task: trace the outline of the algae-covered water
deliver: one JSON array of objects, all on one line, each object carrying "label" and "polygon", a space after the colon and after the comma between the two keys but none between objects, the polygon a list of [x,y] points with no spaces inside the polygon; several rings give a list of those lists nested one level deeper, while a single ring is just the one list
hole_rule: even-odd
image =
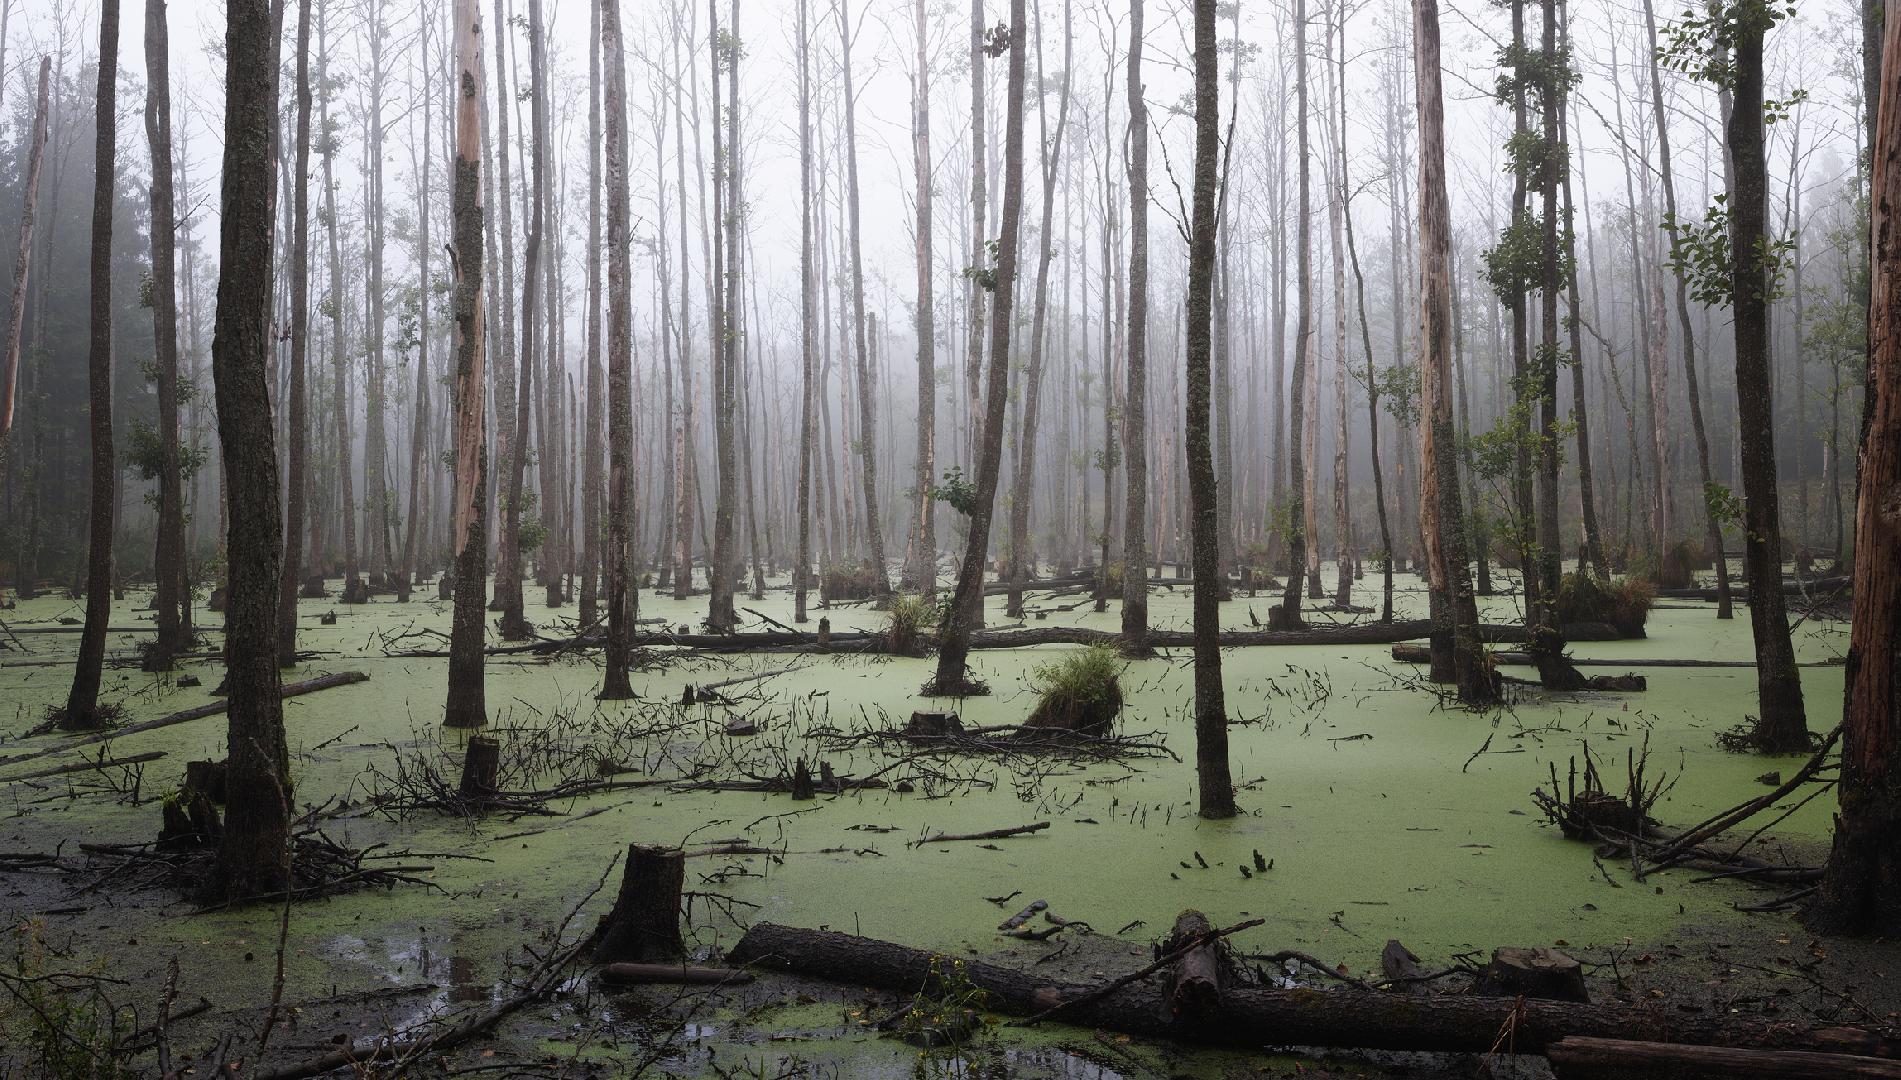
[{"label": "algae-covered water", "polygon": [[[553,805],[563,817],[462,819],[359,811],[324,826],[340,842],[475,858],[417,858],[441,890],[372,890],[296,906],[290,921],[286,1001],[431,981],[440,989],[388,999],[379,1023],[494,994],[628,844],[742,841],[786,854],[694,857],[689,877],[692,939],[707,956],[723,950],[753,921],[833,928],[938,951],[1044,957],[1063,948],[999,938],[1000,920],[1033,898],[1103,934],[1037,969],[1086,981],[1121,956],[1133,968],[1183,907],[1201,908],[1216,925],[1265,918],[1236,939],[1245,953],[1295,948],[1364,972],[1395,937],[1436,968],[1459,954],[1562,941],[1579,951],[1658,942],[1688,926],[1750,925],[1729,906],[1766,895],[1745,883],[1689,884],[1696,871],[1670,871],[1640,885],[1543,825],[1527,793],[1589,747],[1619,791],[1628,752],[1649,746],[1649,774],[1676,781],[1654,813],[1668,826],[1688,825],[1764,791],[1756,776],[1796,762],[1722,752],[1714,736],[1754,712],[1751,668],[1649,668],[1647,693],[1545,696],[1521,690],[1510,709],[1482,716],[1443,707],[1384,646],[1230,648],[1223,657],[1240,817],[1214,822],[1197,818],[1188,650],[1128,664],[1119,730],[1159,749],[1124,761],[1027,767],[993,759],[899,762],[905,748],[863,741],[844,749],[813,736],[899,726],[913,709],[956,707],[967,725],[1020,723],[1033,707],[1032,670],[1065,646],[972,653],[972,668],[994,693],[954,702],[917,696],[935,661],[851,655],[765,654],[661,662],[633,677],[641,701],[596,704],[596,658],[498,657],[487,671],[491,727],[517,757],[530,745],[576,762],[604,754],[631,768],[616,781],[773,776],[800,756],[848,775],[914,783],[794,804],[786,794],[629,788]],[[317,652],[285,680],[359,669],[369,681],[291,699],[284,705],[299,803],[388,794],[400,763],[455,770],[462,738],[439,727],[447,660],[386,655],[442,647],[450,610],[419,591],[413,603],[302,601],[299,647]],[[87,910],[44,917],[46,935],[86,934],[93,953],[161,976],[165,957],[181,958],[181,991],[234,1007],[267,998],[275,912],[193,914],[171,894],[73,896],[36,879],[0,902],[11,918],[60,908]],[[141,769],[139,802],[101,788],[94,773],[4,784],[9,849],[150,841],[158,829],[157,797],[194,759],[223,757],[224,720],[214,717],[110,741],[109,758],[164,751]],[[1718,622],[1712,605],[1685,603],[1653,611],[1647,639],[1573,645],[1587,658],[1747,660],[1752,654],[1747,618]],[[5,726],[20,733],[65,696],[77,634],[20,633],[0,672]],[[204,703],[223,672],[209,659],[185,664],[202,688],[138,671],[130,635],[114,634],[106,695],[135,723]],[[1825,795],[1775,825],[1760,843],[1796,862],[1820,856],[1834,801]],[[577,1025],[639,1024],[591,995],[522,1029],[572,1049]],[[1113,1075],[1115,1048],[1089,1073],[1036,1037],[1010,1046],[1020,1075]],[[1823,732],[1839,717],[1840,670],[1823,665],[1802,671],[1812,727]],[[1797,628],[1798,659],[1822,664],[1846,649],[1843,624],[1808,620]],[[834,1007],[819,1019],[776,1012],[770,1024],[829,1035],[835,1069],[856,1022]],[[6,625],[28,632],[83,615],[75,603],[50,596],[21,603]],[[642,595],[640,615],[678,626],[702,619],[706,601]],[[789,592],[741,603],[747,630],[792,620]],[[736,704],[678,706],[682,687],[795,668],[722,689]],[[910,1050],[868,1041],[847,1073],[909,1068]],[[1151,602],[1156,628],[1188,629],[1188,592],[1184,581]],[[931,832],[968,833],[1042,822],[1047,830],[999,841],[911,844]],[[1222,605],[1224,627],[1250,629],[1275,601],[1265,595]],[[1119,630],[1117,605],[1095,614],[1086,603],[1042,623]],[[885,616],[862,605],[826,610],[834,631],[877,628]],[[1421,617],[1426,598],[1416,579],[1402,574],[1397,617]],[[0,769],[6,776],[78,761],[96,746]],[[148,594],[114,604],[113,627],[139,626]],[[549,636],[561,636],[573,611],[529,607]],[[735,1051],[715,1009],[697,1042]],[[62,735],[0,743],[0,757],[58,745]],[[1486,622],[1518,618],[1511,599],[1482,599]],[[741,713],[760,723],[759,735],[727,737],[725,721]],[[311,1009],[309,1023],[348,1023],[353,1008]],[[580,912],[585,926],[611,905],[613,882]],[[696,1071],[699,1049],[663,1056],[673,1071]],[[1377,603],[1376,581],[1356,582],[1355,603]],[[625,1059],[597,1032],[586,1053]],[[1032,612],[1081,599],[1030,599]],[[1002,597],[989,598],[990,622],[1001,622]],[[1272,870],[1249,877],[1257,850]]]}]

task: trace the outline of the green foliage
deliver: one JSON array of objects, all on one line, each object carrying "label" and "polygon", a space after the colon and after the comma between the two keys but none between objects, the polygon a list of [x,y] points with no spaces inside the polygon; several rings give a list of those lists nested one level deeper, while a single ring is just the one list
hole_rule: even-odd
[{"label": "green foliage", "polygon": [[1704,485],[1705,499],[1712,517],[1722,526],[1740,528],[1745,514],[1745,505],[1743,499],[1725,485],[1716,481],[1707,481]]},{"label": "green foliage", "polygon": [[22,921],[10,928],[11,952],[0,975],[10,998],[0,1005],[0,1041],[29,1051],[38,1062],[38,1076],[63,1080],[127,1080],[136,1074],[121,1064],[117,1044],[130,1028],[130,1014],[122,1015],[104,995],[96,976],[104,964],[97,963],[81,972],[47,971],[55,950],[42,940],[39,921]]},{"label": "green foliage", "polygon": [[961,466],[954,466],[942,475],[943,485],[930,485],[926,493],[928,498],[945,503],[958,512],[968,516],[975,512],[977,497],[975,485],[965,480]]},{"label": "green foliage", "polygon": [[938,624],[941,606],[931,598],[923,594],[895,594],[890,598],[886,621],[887,650],[893,655],[914,655],[919,635]]},{"label": "green foliage", "polygon": [[[163,445],[155,429],[142,418],[134,418],[129,425],[127,435],[128,446],[120,452],[122,461],[127,468],[135,470],[143,480],[150,482],[159,479],[163,470]],[[181,486],[188,483],[209,458],[206,447],[182,444],[177,448]],[[155,489],[146,494],[147,503],[157,506],[157,493]]]},{"label": "green foliage", "polygon": [[[1662,227],[1675,237],[1666,266],[1686,281],[1692,299],[1706,306],[1721,308],[1732,305],[1735,264],[1731,255],[1730,216],[1726,193],[1717,193],[1701,222],[1680,220],[1675,214],[1665,214]],[[1766,303],[1774,303],[1787,293],[1782,286],[1783,275],[1793,256],[1795,241],[1793,236],[1777,237],[1758,235],[1756,257],[1765,275],[1763,298]]]},{"label": "green foliage", "polygon": [[1528,211],[1522,211],[1500,232],[1499,243],[1484,251],[1485,279],[1502,301],[1509,303],[1542,277],[1543,239],[1539,220]]},{"label": "green foliage", "polygon": [[914,1064],[914,1074],[919,1080],[936,1072],[952,1075],[965,1075],[967,1071],[958,1059],[983,1031],[985,1020],[978,1012],[987,995],[969,979],[965,960],[934,956],[927,979],[914,997],[910,1009],[900,1018],[894,1033],[900,1039],[921,1049]]},{"label": "green foliage", "polygon": [[1099,704],[1121,699],[1119,692],[1113,689],[1124,664],[1114,646],[1098,642],[1063,654],[1058,658],[1036,666],[1030,675],[1030,686],[1038,693],[1045,696],[1063,696],[1086,703]]},{"label": "green foliage", "polygon": [[1656,59],[1661,66],[1724,91],[1734,92],[1738,75],[1734,59],[1735,46],[1743,37],[1766,32],[1784,19],[1796,17],[1797,7],[1794,3],[1768,2],[1764,0],[1736,0],[1709,4],[1702,12],[1687,8],[1679,18],[1666,23],[1661,30],[1664,43],[1657,48]]},{"label": "green foliage", "polygon": [[519,525],[519,548],[523,551],[531,551],[539,548],[549,531],[539,515],[522,520]]}]

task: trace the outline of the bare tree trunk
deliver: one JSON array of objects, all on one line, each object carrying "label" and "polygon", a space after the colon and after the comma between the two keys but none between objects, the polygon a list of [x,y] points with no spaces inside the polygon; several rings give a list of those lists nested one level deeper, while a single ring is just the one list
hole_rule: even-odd
[{"label": "bare tree trunk", "polygon": [[[147,663],[152,670],[169,670],[171,654],[189,647],[181,622],[181,602],[184,596],[184,505],[179,442],[178,337],[175,267],[175,225],[168,61],[168,38],[164,0],[147,0],[145,38],[148,84],[145,118],[152,163],[151,203],[152,297],[161,466],[158,478],[158,525],[154,561],[157,650]],[[302,415],[302,396],[289,403],[293,422]],[[301,368],[292,375],[296,393],[301,393]],[[294,491],[297,510],[301,510],[301,489]],[[294,637],[286,655],[294,654]],[[302,447],[293,442],[293,454]]]},{"label": "bare tree trunk", "polygon": [[935,365],[935,319],[932,268],[932,165],[930,145],[928,26],[925,0],[916,0],[917,64],[914,86],[914,167],[916,182],[916,223],[918,382],[916,489],[911,557],[907,558],[915,588],[927,597],[935,594],[937,560],[933,501],[930,496],[935,467],[936,386]]},{"label": "bare tree trunk", "polygon": [[1194,584],[1193,595],[1195,715],[1199,815],[1204,818],[1225,819],[1236,815],[1228,752],[1227,723],[1219,638],[1220,569],[1216,479],[1210,436],[1213,291],[1216,256],[1216,205],[1220,147],[1215,0],[1194,0],[1194,69],[1196,133],[1186,306],[1186,406],[1185,439],[1193,517]]},{"label": "bare tree trunk", "polygon": [[[972,691],[987,692],[987,688],[966,678],[970,631],[982,612],[983,582],[1001,460],[1021,219],[1024,125],[1026,0],[1012,0],[1009,27],[1000,30],[994,48],[1008,50],[1008,85],[1006,100],[1005,171],[994,286],[988,327],[990,336],[982,443],[966,548],[942,635],[935,677],[926,690],[940,696],[961,696]],[[981,71],[972,76],[981,82]]]},{"label": "bare tree trunk", "polygon": [[1347,107],[1345,77],[1346,50],[1345,15],[1338,12],[1339,58],[1334,68],[1338,110],[1334,134],[1335,180],[1330,194],[1329,221],[1333,259],[1335,347],[1334,381],[1336,428],[1334,435],[1333,477],[1334,542],[1337,566],[1334,604],[1346,608],[1351,599],[1351,529],[1348,505],[1349,469],[1348,346],[1346,280],[1347,255],[1344,249],[1342,220],[1350,197],[1346,141]]},{"label": "bare tree trunk", "polygon": [[[225,144],[220,211],[220,271],[212,352],[218,422],[230,508],[225,656],[229,697],[227,737],[226,821],[208,894],[223,900],[284,889],[290,867],[289,814],[293,800],[275,644],[284,528],[265,366],[271,350],[272,238],[273,199],[280,36],[269,0],[228,0],[227,10]],[[112,116],[109,103],[101,105],[101,116]],[[102,57],[113,57],[117,51],[101,48]]]},{"label": "bare tree trunk", "polygon": [[845,136],[844,155],[846,171],[854,339],[860,412],[859,455],[865,497],[866,533],[875,596],[882,597],[891,592],[885,553],[877,483],[875,384],[866,353],[863,270],[861,251],[860,205],[855,118],[855,94],[851,63],[852,32],[846,3],[839,4]]},{"label": "bare tree trunk", "polygon": [[[295,666],[297,601],[302,582],[303,556],[303,523],[307,513],[308,431],[306,375],[309,327],[308,166],[312,101],[308,65],[310,29],[310,0],[299,0],[296,63],[296,143],[293,184],[290,267],[290,387],[286,403],[288,440],[284,550],[278,597],[277,652],[280,667]],[[153,222],[155,266],[169,270],[171,259],[156,259],[157,239],[161,226],[169,233],[170,195],[168,183],[165,209],[161,214],[155,181]],[[176,343],[175,310],[170,321],[157,316],[159,341]],[[148,0],[147,49],[152,50],[152,19],[162,19],[163,0]],[[167,126],[165,155],[160,155],[156,133],[152,140],[155,171],[163,161],[169,173],[169,130]],[[170,282],[162,290],[154,273],[154,299],[171,299]],[[156,132],[153,109],[148,109],[148,125]]]},{"label": "bare tree trunk", "polygon": [[1901,802],[1891,781],[1896,749],[1895,719],[1901,700],[1901,526],[1894,512],[1895,492],[1901,489],[1901,250],[1893,216],[1901,201],[1901,19],[1888,18],[1881,50],[1879,112],[1871,158],[1872,291],[1870,309],[1867,392],[1858,474],[1853,605],[1850,645],[1844,668],[1845,691],[1842,766],[1833,844],[1820,891],[1805,914],[1805,924],[1819,931],[1846,934],[1889,933],[1901,925]]},{"label": "bare tree trunk", "polygon": [[1146,543],[1148,488],[1147,429],[1148,215],[1148,122],[1142,75],[1144,0],[1131,0],[1127,84],[1129,161],[1128,168],[1131,236],[1127,322],[1126,422],[1127,496],[1125,519],[1122,630],[1124,651],[1137,656],[1147,650],[1148,628]]},{"label": "bare tree trunk", "polygon": [[485,424],[484,218],[480,132],[484,97],[478,0],[455,0],[453,29],[456,154],[452,207],[453,220],[451,262],[454,277],[453,314],[456,326],[454,386],[453,615],[444,724],[452,728],[473,728],[485,725],[486,490],[488,469]]},{"label": "bare tree trunk", "polygon": [[1424,497],[1431,500],[1438,529],[1427,534],[1429,571],[1435,589],[1443,592],[1453,630],[1454,665],[1460,700],[1471,705],[1496,700],[1496,686],[1481,663],[1475,602],[1467,573],[1467,551],[1450,392],[1453,324],[1451,318],[1451,236],[1445,166],[1443,100],[1441,86],[1440,34],[1437,0],[1414,0],[1415,74],[1419,115],[1421,284],[1422,406],[1431,436],[1422,442]]},{"label": "bare tree trunk", "polygon": [[110,614],[116,466],[112,422],[112,353],[111,252],[116,161],[116,83],[119,25],[119,0],[102,0],[96,107],[95,176],[91,232],[88,381],[88,406],[91,447],[88,569],[85,620],[67,704],[60,727],[65,730],[92,730],[108,724],[97,708]]},{"label": "bare tree trunk", "polygon": [[434,85],[431,75],[434,68],[427,55],[431,20],[425,20],[422,33],[423,149],[420,159],[412,158],[412,169],[418,177],[418,238],[417,245],[418,289],[418,329],[416,337],[418,356],[413,406],[408,506],[397,588],[399,597],[407,596],[407,590],[418,583],[422,563],[428,560],[418,545],[419,536],[428,543],[421,521],[429,504],[422,494],[427,478],[424,462],[432,418],[430,403],[432,382],[429,376],[430,308],[431,279],[429,268],[434,255],[430,241],[430,208],[429,193],[433,162],[432,141]]},{"label": "bare tree trunk", "polygon": [[[1038,267],[1030,334],[1028,364],[1024,375],[1022,428],[1014,449],[1015,467],[1010,528],[1010,585],[1005,617],[1023,618],[1022,593],[1035,547],[1028,534],[1044,359],[1044,343],[1048,312],[1048,273],[1055,246],[1046,239],[1039,244]],[[1057,121],[1053,132],[1046,127],[1039,142],[1042,179],[1042,217],[1039,238],[1052,236],[1055,189],[1071,93],[1070,4],[1065,0],[1065,54],[1060,87]],[[1039,82],[1042,76],[1040,19],[1037,37]],[[1047,118],[1039,104],[1039,115],[1046,125]]]},{"label": "bare tree trunk", "polygon": [[608,625],[606,666],[600,700],[624,700],[633,696],[628,674],[631,633],[631,553],[629,533],[632,441],[631,393],[632,375],[631,307],[629,275],[628,192],[625,104],[626,80],[619,0],[601,0],[601,47],[606,78],[604,107],[607,179],[608,309],[608,511],[606,557]]},{"label": "bare tree trunk", "polygon": [[[1363,346],[1367,359],[1365,382],[1368,391],[1369,451],[1374,479],[1376,510],[1380,533],[1383,594],[1381,622],[1393,621],[1393,551],[1385,499],[1383,473],[1379,447],[1379,386],[1373,365],[1373,353],[1365,304],[1365,282],[1358,262],[1349,200],[1343,208],[1343,214],[1348,255],[1355,279],[1359,321]],[[1453,320],[1453,333],[1458,333],[1456,316]],[[1346,431],[1346,422],[1343,418],[1341,430]]]},{"label": "bare tree trunk", "polygon": [[[583,628],[599,623],[598,596],[601,562],[600,490],[602,485],[603,373],[601,362],[601,238],[600,211],[602,121],[601,116],[601,57],[600,48],[601,0],[590,0],[591,36],[589,51],[588,244],[587,269],[586,384],[586,412],[583,430],[583,545],[579,621]],[[658,316],[664,325],[669,319],[665,309]]]},{"label": "bare tree trunk", "polygon": [[812,169],[811,78],[809,67],[809,23],[808,0],[797,0],[797,43],[801,213],[800,300],[801,411],[798,472],[798,538],[794,569],[795,623],[805,623],[812,568],[812,473],[818,448],[815,421],[815,400],[814,371],[817,327],[813,224]]},{"label": "bare tree trunk", "polygon": [[[13,277],[13,288],[4,360],[0,362],[0,478],[6,474],[15,408],[21,338],[33,244],[34,227],[40,177],[47,137],[51,56],[41,60],[36,110],[22,201],[19,250]],[[21,575],[23,590],[31,587]],[[23,557],[20,561],[22,567],[29,561]],[[22,468],[23,481],[28,471]]]},{"label": "bare tree trunk", "polygon": [[538,566],[548,608],[560,607],[565,602],[562,573],[567,564],[568,532],[564,521],[562,471],[564,436],[561,422],[562,382],[562,358],[558,343],[564,313],[556,307],[557,252],[561,230],[554,220],[554,178],[550,176],[552,145],[549,113],[552,90],[549,84],[547,29],[541,10],[541,0],[530,0],[531,76],[534,80],[531,113],[533,135],[534,205],[537,232],[543,234],[539,280],[543,314],[540,345],[545,361],[540,381],[542,406],[538,414],[540,519],[544,527]]},{"label": "bare tree trunk", "polygon": [[[969,454],[976,459],[984,442],[982,426],[986,411],[982,393],[983,339],[985,328],[985,305],[993,299],[985,290],[994,290],[999,279],[992,267],[988,275],[989,286],[980,286],[986,279],[986,145],[986,65],[984,0],[971,0],[969,51],[971,79],[971,204],[972,210],[971,265],[966,268],[967,286],[971,301],[966,378],[970,423]],[[1021,28],[1014,25],[1021,21],[1013,18],[1013,31]]]},{"label": "bare tree trunk", "polygon": [[[1717,619],[1733,619],[1733,603],[1721,524],[1715,504],[1709,445],[1704,422],[1695,363],[1695,336],[1687,298],[1687,282],[1680,272],[1676,277],[1676,300],[1693,433],[1698,456],[1700,479],[1703,485],[1706,534],[1716,572],[1718,601]],[[1651,0],[1644,0],[1645,25],[1651,49],[1650,70],[1651,93],[1658,137],[1659,171],[1665,202],[1665,230],[1669,233],[1673,252],[1678,240],[1675,214],[1677,208],[1671,164],[1667,117],[1662,101],[1654,15]]]},{"label": "bare tree trunk", "polygon": [[1766,160],[1763,131],[1763,20],[1748,19],[1733,37],[1734,101],[1725,134],[1737,181],[1730,198],[1730,251],[1734,253],[1733,298],[1735,355],[1745,508],[1743,541],[1758,678],[1760,714],[1751,736],[1755,747],[1765,753],[1792,753],[1807,749],[1811,741],[1781,585],[1781,538],[1770,384],[1768,274],[1760,248],[1766,236]]},{"label": "bare tree trunk", "polygon": [[1313,318],[1311,228],[1311,198],[1308,127],[1309,107],[1306,49],[1306,0],[1294,0],[1297,118],[1298,191],[1296,257],[1297,319],[1289,405],[1288,464],[1288,510],[1283,527],[1288,540],[1288,580],[1281,604],[1269,618],[1274,629],[1298,629],[1306,626],[1301,614],[1301,594],[1308,555],[1304,522],[1307,513],[1303,479],[1306,472],[1301,433],[1306,407],[1306,383],[1314,337]]},{"label": "bare tree trunk", "polygon": [[[332,408],[336,444],[334,464],[344,562],[344,603],[357,603],[359,578],[352,454],[352,435],[349,409],[348,364],[344,341],[340,223],[336,196],[338,187],[334,173],[334,158],[339,142],[330,124],[329,100],[331,91],[326,84],[319,119],[323,151],[322,171],[325,196],[325,222],[328,244],[330,343],[333,373]],[[322,81],[327,84],[331,77],[327,31],[327,3],[318,4],[319,63]]]},{"label": "bare tree trunk", "polygon": [[[737,34],[737,0],[732,0],[732,25],[724,29],[730,41],[722,41],[717,16],[717,0],[708,0],[714,175],[714,239],[711,271],[717,294],[711,316],[714,331],[711,358],[716,464],[716,484],[711,563],[709,567],[709,628],[715,633],[730,633],[738,626],[733,596],[736,590],[736,558],[737,469],[735,439],[736,360],[739,267],[738,234],[739,203],[737,68],[741,54]],[[720,74],[729,76],[731,89],[723,115],[720,94]],[[725,118],[724,135],[719,119]]]}]

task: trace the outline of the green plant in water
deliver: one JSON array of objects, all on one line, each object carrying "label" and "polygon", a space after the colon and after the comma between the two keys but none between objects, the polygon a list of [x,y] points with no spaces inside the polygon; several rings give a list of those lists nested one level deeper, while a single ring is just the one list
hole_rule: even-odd
[{"label": "green plant in water", "polygon": [[1025,723],[1027,727],[1062,728],[1093,736],[1105,736],[1124,702],[1118,676],[1126,665],[1113,645],[1099,642],[1066,653],[1033,669],[1029,680],[1032,689],[1039,694],[1039,703]]},{"label": "green plant in water", "polygon": [[939,614],[938,604],[924,594],[896,594],[891,598],[886,620],[887,651],[893,655],[914,655],[919,635],[936,624]]},{"label": "green plant in water", "polygon": [[920,1049],[913,1067],[914,1076],[921,1079],[934,1073],[948,1074],[954,1071],[952,1065],[983,1031],[986,1020],[978,1011],[987,995],[969,979],[965,960],[934,956],[931,962],[930,974],[914,998],[910,1009],[900,1018],[894,1030],[898,1038]]}]

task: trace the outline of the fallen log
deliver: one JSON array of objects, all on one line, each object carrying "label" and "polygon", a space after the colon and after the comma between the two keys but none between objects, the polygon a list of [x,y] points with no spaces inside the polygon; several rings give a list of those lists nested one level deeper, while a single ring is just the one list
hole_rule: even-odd
[{"label": "fallen log", "polygon": [[[228,709],[228,701],[222,699],[161,718],[124,727],[69,741],[54,747],[1,760],[0,765],[8,765],[68,751],[76,747],[158,729],[223,713]],[[302,682],[284,685],[280,690],[281,697],[287,698],[368,680],[368,674],[353,671],[333,674]]]},{"label": "fallen log", "polygon": [[[1085,1002],[1101,988],[1051,982],[1029,973],[966,960],[962,974],[986,994],[986,1008],[1025,1016],[1068,1004],[1060,1014],[1064,1023],[1192,1042],[1243,1047],[1295,1045],[1485,1053],[1508,1047],[1515,1053],[1541,1054],[1567,1036],[1619,1037],[1637,1035],[1656,1042],[1886,1056],[1901,1054],[1901,1040],[1891,1041],[1867,1031],[1808,1020],[1675,1012],[1663,1003],[1585,1005],[1547,1001],[1453,996],[1405,997],[1361,991],[1232,987],[1201,1015],[1172,1019],[1161,986],[1141,981]],[[915,994],[932,979],[932,952],[846,934],[756,923],[728,955],[727,962]]]},{"label": "fallen log", "polygon": [[1805,1051],[1765,1051],[1569,1036],[1548,1048],[1547,1055],[1558,1080],[1650,1080],[1660,1076],[1683,1080],[1855,1080],[1859,1078],[1901,1078],[1901,1062],[1881,1058]]},{"label": "fallen log", "polygon": [[744,984],[754,982],[755,975],[742,969],[698,968],[658,964],[612,963],[604,966],[600,972],[601,981],[611,985],[627,985],[657,983],[680,984]]},{"label": "fallen log", "polygon": [[0,783],[8,783],[43,778],[62,774],[82,772],[157,760],[166,756],[165,751],[154,751],[125,758],[87,762],[71,765],[45,769],[0,779]]},{"label": "fallen log", "polygon": [[[1821,593],[1846,593],[1852,589],[1852,577],[1840,576],[1803,582],[1782,582],[1782,589],[1785,595],[1792,596]],[[1699,599],[1712,602],[1718,600],[1718,589],[1686,588],[1682,589],[1658,589],[1656,595],[1660,598],[1689,599]],[[1731,596],[1734,601],[1747,603],[1747,587],[1735,582],[1731,587]]]},{"label": "fallen log", "polygon": [[1003,838],[1034,832],[1049,828],[1051,823],[1047,820],[1028,825],[969,834],[939,834],[909,843],[914,847],[932,843],[959,841],[984,840]]}]

